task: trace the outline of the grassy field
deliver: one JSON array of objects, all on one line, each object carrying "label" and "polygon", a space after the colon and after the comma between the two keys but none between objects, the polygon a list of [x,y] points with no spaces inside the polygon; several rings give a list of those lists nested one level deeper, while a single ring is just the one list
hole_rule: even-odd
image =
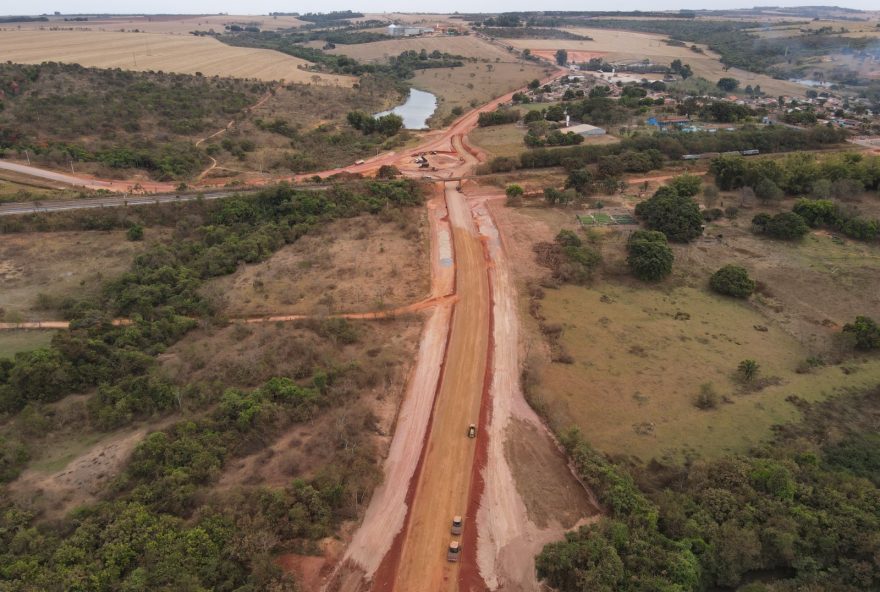
[{"label": "grassy field", "polygon": [[[704,237],[688,245],[674,245],[675,263],[672,277],[656,286],[633,281],[626,268],[624,244],[628,232],[610,228],[586,231],[597,239],[605,262],[591,286],[545,290],[545,298],[539,301],[544,323],[562,326],[561,344],[574,360],[572,364],[553,363],[533,345],[545,342],[524,301],[522,315],[530,332],[531,367],[538,369],[539,379],[532,391],[555,425],[579,426],[591,442],[606,452],[643,458],[667,456],[680,460],[689,455],[718,456],[729,451],[740,452],[768,437],[772,425],[798,418],[797,407],[785,399],[792,395],[813,401],[880,382],[880,357],[853,354],[841,336],[842,326],[857,315],[880,316],[880,247],[815,231],[795,243],[763,239],[751,233],[749,219],[763,208],[752,208],[735,219],[710,224]],[[541,278],[547,271],[536,266],[531,248],[536,241],[550,240],[560,228],[579,229],[574,215],[598,212],[528,207],[502,211],[501,219],[510,237],[510,250],[523,280]],[[758,283],[758,291],[749,301],[739,301],[714,295],[708,290],[709,275],[725,264],[741,264]],[[735,371],[739,362],[749,357],[761,365],[756,389],[743,383]],[[717,409],[702,411],[693,404],[703,385],[710,384],[719,401]],[[788,199],[767,212],[791,209],[792,202]],[[869,198],[859,206],[873,215]]]},{"label": "grassy field", "polygon": [[313,73],[304,69],[309,63],[304,60],[269,50],[233,47],[208,37],[89,31],[24,31],[5,31],[0,37],[0,54],[6,60],[21,63],[36,64],[46,61],[77,63],[85,66],[145,71],[158,71],[228,77],[251,78],[265,81],[282,80],[293,82],[351,87],[357,81],[353,77]]},{"label": "grassy field", "polygon": [[546,74],[545,69],[531,64],[507,63],[481,63],[466,63],[463,67],[419,71],[412,80],[414,87],[434,93],[438,98],[438,107],[433,120],[442,122],[454,107],[460,107],[466,112],[471,108],[485,103],[510,91],[523,87],[535,78],[543,78]]},{"label": "grassy field", "polygon": [[263,263],[243,266],[234,274],[211,280],[202,291],[231,316],[257,316],[267,314],[326,314],[334,312],[367,312],[409,304],[425,298],[429,290],[428,266],[426,244],[426,221],[421,213],[409,211],[395,214],[395,219],[380,220],[376,217],[366,216],[333,222],[322,232],[309,235],[283,248]]},{"label": "grassy field", "polygon": [[477,128],[467,136],[472,144],[485,150],[493,156],[500,157],[510,157],[518,155],[525,150],[523,139],[527,129],[512,124]]},{"label": "grassy field", "polygon": [[687,47],[674,47],[663,42],[666,36],[625,31],[583,28],[570,28],[571,32],[592,37],[592,41],[515,39],[507,40],[514,47],[531,49],[532,51],[566,49],[570,51],[591,53],[603,57],[609,61],[640,61],[647,58],[661,64],[667,64],[676,58],[691,65],[695,74],[713,82],[722,77],[729,76],[739,79],[743,85],[760,85],[763,91],[771,95],[786,94],[797,96],[803,96],[807,88],[790,82],[777,80],[765,75],[756,74],[735,68],[725,71],[716,54],[703,47],[704,53],[695,53]]},{"label": "grassy field", "polygon": [[45,331],[39,330],[29,331],[25,330],[23,331],[6,331],[0,332],[0,359],[13,357],[17,352],[35,349],[49,344],[54,333],[53,331]]},{"label": "grassy field", "polygon": [[[796,408],[785,400],[790,394],[814,401],[853,387],[871,386],[880,380],[880,360],[852,361],[843,366],[829,366],[804,375],[795,372],[810,352],[791,336],[773,324],[765,333],[754,328],[766,325],[768,320],[750,306],[694,288],[654,289],[605,281],[593,288],[568,287],[550,292],[542,302],[547,321],[564,324],[562,343],[574,359],[574,365],[550,364],[543,369],[538,394],[546,403],[550,420],[561,425],[578,425],[589,440],[603,451],[643,458],[669,456],[680,460],[685,455],[717,456],[725,452],[742,451],[768,437],[771,425],[797,418]],[[737,363],[746,357],[761,361],[761,377],[772,383],[758,392],[748,392],[735,375]],[[716,410],[702,411],[693,404],[703,384],[710,384],[722,401]]]},{"label": "grassy field", "polygon": [[103,280],[123,272],[128,268],[134,255],[168,234],[163,231],[148,229],[143,242],[129,242],[122,231],[103,232],[97,231],[15,234],[0,236],[0,278],[3,288],[0,292],[0,307],[4,312],[4,321],[11,322],[58,319],[57,305],[66,298],[81,298],[96,294]]}]

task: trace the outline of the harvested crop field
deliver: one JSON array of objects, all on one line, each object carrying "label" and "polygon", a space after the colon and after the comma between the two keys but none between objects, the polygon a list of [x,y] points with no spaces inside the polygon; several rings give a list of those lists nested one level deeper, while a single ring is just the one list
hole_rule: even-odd
[{"label": "harvested crop field", "polygon": [[226,25],[256,26],[263,30],[274,30],[300,26],[307,23],[291,16],[270,17],[263,15],[126,15],[99,17],[89,17],[89,20],[76,22],[66,21],[61,17],[56,18],[50,17],[48,22],[17,23],[5,27],[9,29],[43,30],[49,28],[59,28],[96,31],[111,31],[116,32],[137,30],[141,32],[187,35],[193,31],[208,31],[212,29],[217,32],[223,32]]},{"label": "harvested crop field", "polygon": [[5,31],[0,37],[0,54],[6,60],[21,63],[40,63],[46,61],[77,63],[87,67],[114,68],[145,71],[149,70],[224,77],[253,78],[266,81],[283,80],[290,82],[352,86],[357,79],[353,77],[319,74],[302,69],[310,65],[307,61],[270,50],[228,46],[210,37],[178,36],[156,34],[77,31]]}]

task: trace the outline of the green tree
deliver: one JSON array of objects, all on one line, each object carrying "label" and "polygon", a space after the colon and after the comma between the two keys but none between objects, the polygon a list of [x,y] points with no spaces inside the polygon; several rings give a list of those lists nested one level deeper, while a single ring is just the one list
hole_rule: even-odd
[{"label": "green tree", "polygon": [[628,240],[627,245],[628,256],[627,263],[634,276],[644,281],[659,281],[671,273],[674,260],[674,256],[663,233],[655,231],[644,231],[640,230],[633,233]]},{"label": "green tree", "polygon": [[759,199],[765,202],[779,200],[784,196],[784,192],[769,178],[762,178],[754,187],[755,196]]},{"label": "green tree", "polygon": [[513,206],[520,205],[522,201],[522,197],[524,193],[524,189],[520,185],[516,184],[511,184],[507,186],[505,191],[507,198],[506,202],[508,206]]},{"label": "green tree", "polygon": [[719,79],[716,85],[719,89],[725,92],[734,92],[738,88],[740,83],[737,79],[730,77],[724,77]]},{"label": "green tree", "polygon": [[648,229],[661,231],[669,240],[679,242],[688,242],[701,235],[703,219],[697,204],[691,197],[680,195],[672,186],[664,186],[657,190],[651,198],[638,204],[635,209],[636,215],[643,220]]},{"label": "green tree", "polygon": [[740,298],[748,298],[754,291],[756,286],[755,281],[750,278],[747,271],[743,267],[732,265],[725,265],[713,274],[710,279],[710,286],[712,290],[720,294]]},{"label": "green tree", "polygon": [[555,54],[556,63],[561,66],[565,66],[568,61],[568,52],[564,49],[558,49]]},{"label": "green tree", "polygon": [[880,328],[876,322],[871,318],[866,316],[857,316],[853,323],[849,323],[844,326],[843,331],[854,336],[856,348],[865,351],[880,349]]},{"label": "green tree", "polygon": [[593,180],[593,175],[587,168],[580,168],[571,171],[565,183],[565,188],[567,189],[571,188],[583,195],[586,195],[592,192]]},{"label": "green tree", "polygon": [[674,177],[666,184],[673,188],[679,195],[687,197],[693,197],[699,194],[702,183],[700,177],[696,175],[686,174]]},{"label": "green tree", "polygon": [[809,232],[809,228],[801,216],[793,212],[782,212],[763,222],[763,233],[773,238],[784,240],[796,240],[801,238]]}]

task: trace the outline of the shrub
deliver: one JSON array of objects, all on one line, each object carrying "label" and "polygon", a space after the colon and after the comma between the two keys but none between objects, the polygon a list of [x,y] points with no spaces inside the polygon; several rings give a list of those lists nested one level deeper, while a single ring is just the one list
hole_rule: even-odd
[{"label": "shrub", "polygon": [[694,197],[700,193],[701,185],[701,180],[699,176],[689,174],[685,174],[673,178],[668,182],[668,186],[674,188],[679,195],[687,197]]},{"label": "shrub", "polygon": [[694,405],[701,410],[709,410],[717,408],[719,401],[718,396],[711,383],[706,383],[701,385],[700,390],[694,402]]},{"label": "shrub", "polygon": [[763,201],[772,201],[781,199],[784,195],[784,192],[771,180],[767,178],[763,178],[754,186],[754,192],[757,198]]},{"label": "shrub", "polygon": [[134,224],[128,228],[126,234],[128,241],[138,241],[143,240],[144,234],[144,229],[142,225],[138,224]]},{"label": "shrub", "polygon": [[849,323],[844,326],[843,331],[854,336],[856,348],[865,351],[880,349],[880,328],[872,318],[865,316],[857,316],[853,323]]},{"label": "shrub", "polygon": [[803,218],[797,214],[792,212],[784,212],[775,215],[768,220],[762,218],[761,221],[764,222],[763,233],[773,238],[784,240],[794,240],[802,238],[809,230],[809,229]]},{"label": "shrub", "polygon": [[672,186],[663,186],[651,198],[638,204],[635,210],[636,215],[643,220],[649,229],[662,232],[669,240],[677,242],[687,242],[701,235],[703,228],[702,224],[703,220],[697,204],[691,197],[681,195]]},{"label": "shrub", "polygon": [[710,279],[710,286],[712,290],[720,294],[740,298],[746,298],[754,292],[756,286],[755,281],[749,278],[747,271],[743,267],[732,265],[726,265],[714,273]]},{"label": "shrub", "polygon": [[400,170],[394,165],[382,165],[377,172],[376,178],[381,179],[393,179],[397,177],[401,174]]},{"label": "shrub", "polygon": [[671,274],[674,257],[663,233],[655,231],[636,231],[629,239],[627,245],[628,256],[627,262],[634,276],[644,281],[658,281]]},{"label": "shrub", "polygon": [[745,359],[740,362],[737,368],[738,372],[744,381],[748,382],[754,379],[759,371],[760,366],[754,359]]}]

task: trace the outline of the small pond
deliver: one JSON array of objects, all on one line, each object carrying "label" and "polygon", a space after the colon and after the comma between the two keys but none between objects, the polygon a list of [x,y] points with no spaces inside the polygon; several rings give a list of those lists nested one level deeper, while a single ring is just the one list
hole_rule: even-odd
[{"label": "small pond", "polygon": [[405,129],[422,129],[428,127],[427,121],[433,114],[436,109],[437,103],[436,97],[431,93],[415,89],[411,89],[406,102],[388,111],[381,112],[376,114],[377,117],[393,113],[402,117]]}]

